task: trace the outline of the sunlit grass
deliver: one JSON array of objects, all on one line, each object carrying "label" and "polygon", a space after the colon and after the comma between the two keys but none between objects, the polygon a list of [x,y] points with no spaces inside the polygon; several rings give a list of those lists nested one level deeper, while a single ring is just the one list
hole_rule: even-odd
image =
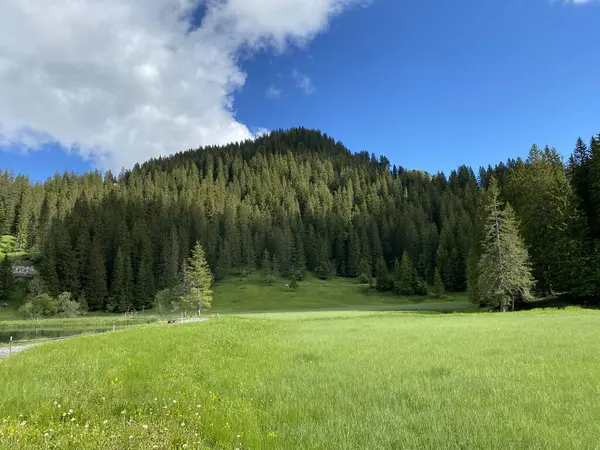
[{"label": "sunlit grass", "polygon": [[361,284],[357,280],[339,277],[328,280],[321,280],[311,274],[307,274],[306,279],[299,282],[299,287],[295,290],[285,286],[290,281],[279,277],[274,285],[268,286],[261,283],[259,272],[244,279],[230,277],[215,284],[212,313],[266,312],[276,311],[346,309],[355,310],[435,310],[442,311],[473,310],[477,307],[469,302],[465,293],[451,293],[442,300],[424,296],[418,297],[399,297],[390,292],[382,293]]},{"label": "sunlit grass", "polygon": [[157,448],[262,449],[551,448],[596,449],[600,444],[599,337],[600,313],[571,309],[563,312],[495,314],[433,314],[380,312],[338,312],[268,314],[259,318],[217,317],[206,323],[142,328],[48,344],[0,361],[0,445],[4,448]]}]

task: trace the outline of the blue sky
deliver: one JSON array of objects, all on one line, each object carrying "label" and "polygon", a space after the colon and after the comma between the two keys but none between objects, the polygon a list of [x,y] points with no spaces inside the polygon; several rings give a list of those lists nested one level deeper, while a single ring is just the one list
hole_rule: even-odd
[{"label": "blue sky", "polygon": [[[232,88],[227,97],[232,101],[234,119],[251,131],[302,126],[320,129],[342,142],[353,151],[365,150],[387,156],[394,164],[435,172],[439,170],[448,171],[463,163],[476,167],[526,154],[532,143],[554,146],[567,157],[579,135],[586,139],[600,131],[600,42],[597,29],[600,18],[600,3],[571,4],[541,0],[466,0],[459,2],[432,0],[428,2],[389,0],[375,0],[367,6],[350,5],[340,14],[326,16],[328,26],[316,25],[318,33],[307,32],[290,45],[284,46],[275,34],[271,45],[244,44],[234,64],[247,76]],[[102,149],[84,152],[91,159],[87,161],[72,152],[68,156],[58,144],[46,143],[41,151],[15,151],[13,143],[0,152],[0,167],[28,174],[35,179],[45,178],[57,170],[81,171],[94,166],[103,167]],[[46,132],[64,143],[85,141],[85,134],[62,130],[59,125],[51,124]],[[9,111],[0,109],[0,123],[4,122]],[[144,159],[145,153],[136,153],[134,158]]]}]

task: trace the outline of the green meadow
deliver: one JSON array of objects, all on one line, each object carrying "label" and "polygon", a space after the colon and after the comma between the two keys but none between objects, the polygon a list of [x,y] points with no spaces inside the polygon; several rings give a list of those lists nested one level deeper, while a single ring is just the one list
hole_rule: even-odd
[{"label": "green meadow", "polygon": [[300,282],[297,290],[285,286],[290,281],[280,277],[271,287],[260,283],[260,274],[256,273],[246,278],[230,277],[215,284],[213,306],[210,313],[284,312],[304,310],[308,311],[323,310],[418,310],[441,311],[463,311],[476,309],[464,293],[449,294],[442,300],[429,297],[401,297],[389,292],[379,292],[353,279],[339,277],[328,280],[321,280],[308,272],[305,280]]},{"label": "green meadow", "polygon": [[591,449],[600,447],[600,351],[600,313],[569,308],[563,311],[540,311],[504,314],[464,313],[337,311],[262,314],[239,317],[221,315],[203,323],[134,328],[116,333],[80,337],[49,344],[0,360],[0,447],[13,449],[50,448],[146,449],[150,448],[247,449],[415,449],[419,448],[538,449]]}]

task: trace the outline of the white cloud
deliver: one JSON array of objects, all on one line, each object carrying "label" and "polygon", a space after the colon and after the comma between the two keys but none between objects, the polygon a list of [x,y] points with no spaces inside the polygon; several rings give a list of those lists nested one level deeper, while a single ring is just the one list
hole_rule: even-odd
[{"label": "white cloud", "polygon": [[278,99],[280,98],[282,94],[282,90],[274,85],[270,85],[265,92],[266,97],[270,99]]},{"label": "white cloud", "polygon": [[271,132],[271,130],[264,128],[258,128],[254,133],[254,138],[259,138],[270,134]]},{"label": "white cloud", "polygon": [[303,74],[296,70],[292,71],[292,77],[297,87],[303,91],[306,95],[312,94],[315,90],[311,79],[307,75]]},{"label": "white cloud", "polygon": [[[283,51],[289,44],[302,45],[326,28],[331,18],[349,6],[366,3],[360,0],[102,0],[11,0],[0,2],[0,145],[39,145],[53,139],[89,158],[102,168],[118,169],[149,158],[203,145],[224,143],[254,137],[246,125],[236,121],[233,110],[233,95],[244,85],[246,77],[238,65],[239,53],[268,48]],[[200,2],[207,9],[200,27],[190,32],[189,17]]]}]

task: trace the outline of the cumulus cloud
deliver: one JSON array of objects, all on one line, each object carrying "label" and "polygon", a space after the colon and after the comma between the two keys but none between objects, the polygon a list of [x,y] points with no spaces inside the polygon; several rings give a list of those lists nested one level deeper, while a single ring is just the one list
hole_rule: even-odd
[{"label": "cumulus cloud", "polygon": [[296,70],[292,71],[292,77],[297,87],[301,90],[307,95],[312,94],[315,90],[311,79],[306,75]]},{"label": "cumulus cloud", "polygon": [[[349,6],[366,3],[360,0],[102,0],[12,0],[0,2],[0,146],[37,146],[52,140],[93,160],[98,167],[116,169],[157,156],[209,144],[220,144],[254,137],[247,126],[236,120],[233,107],[234,94],[245,84],[246,75],[239,67],[239,55],[262,49],[284,50],[290,45],[302,45],[324,30],[332,18]],[[194,27],[191,20],[200,5],[205,10],[200,24]]]}]

